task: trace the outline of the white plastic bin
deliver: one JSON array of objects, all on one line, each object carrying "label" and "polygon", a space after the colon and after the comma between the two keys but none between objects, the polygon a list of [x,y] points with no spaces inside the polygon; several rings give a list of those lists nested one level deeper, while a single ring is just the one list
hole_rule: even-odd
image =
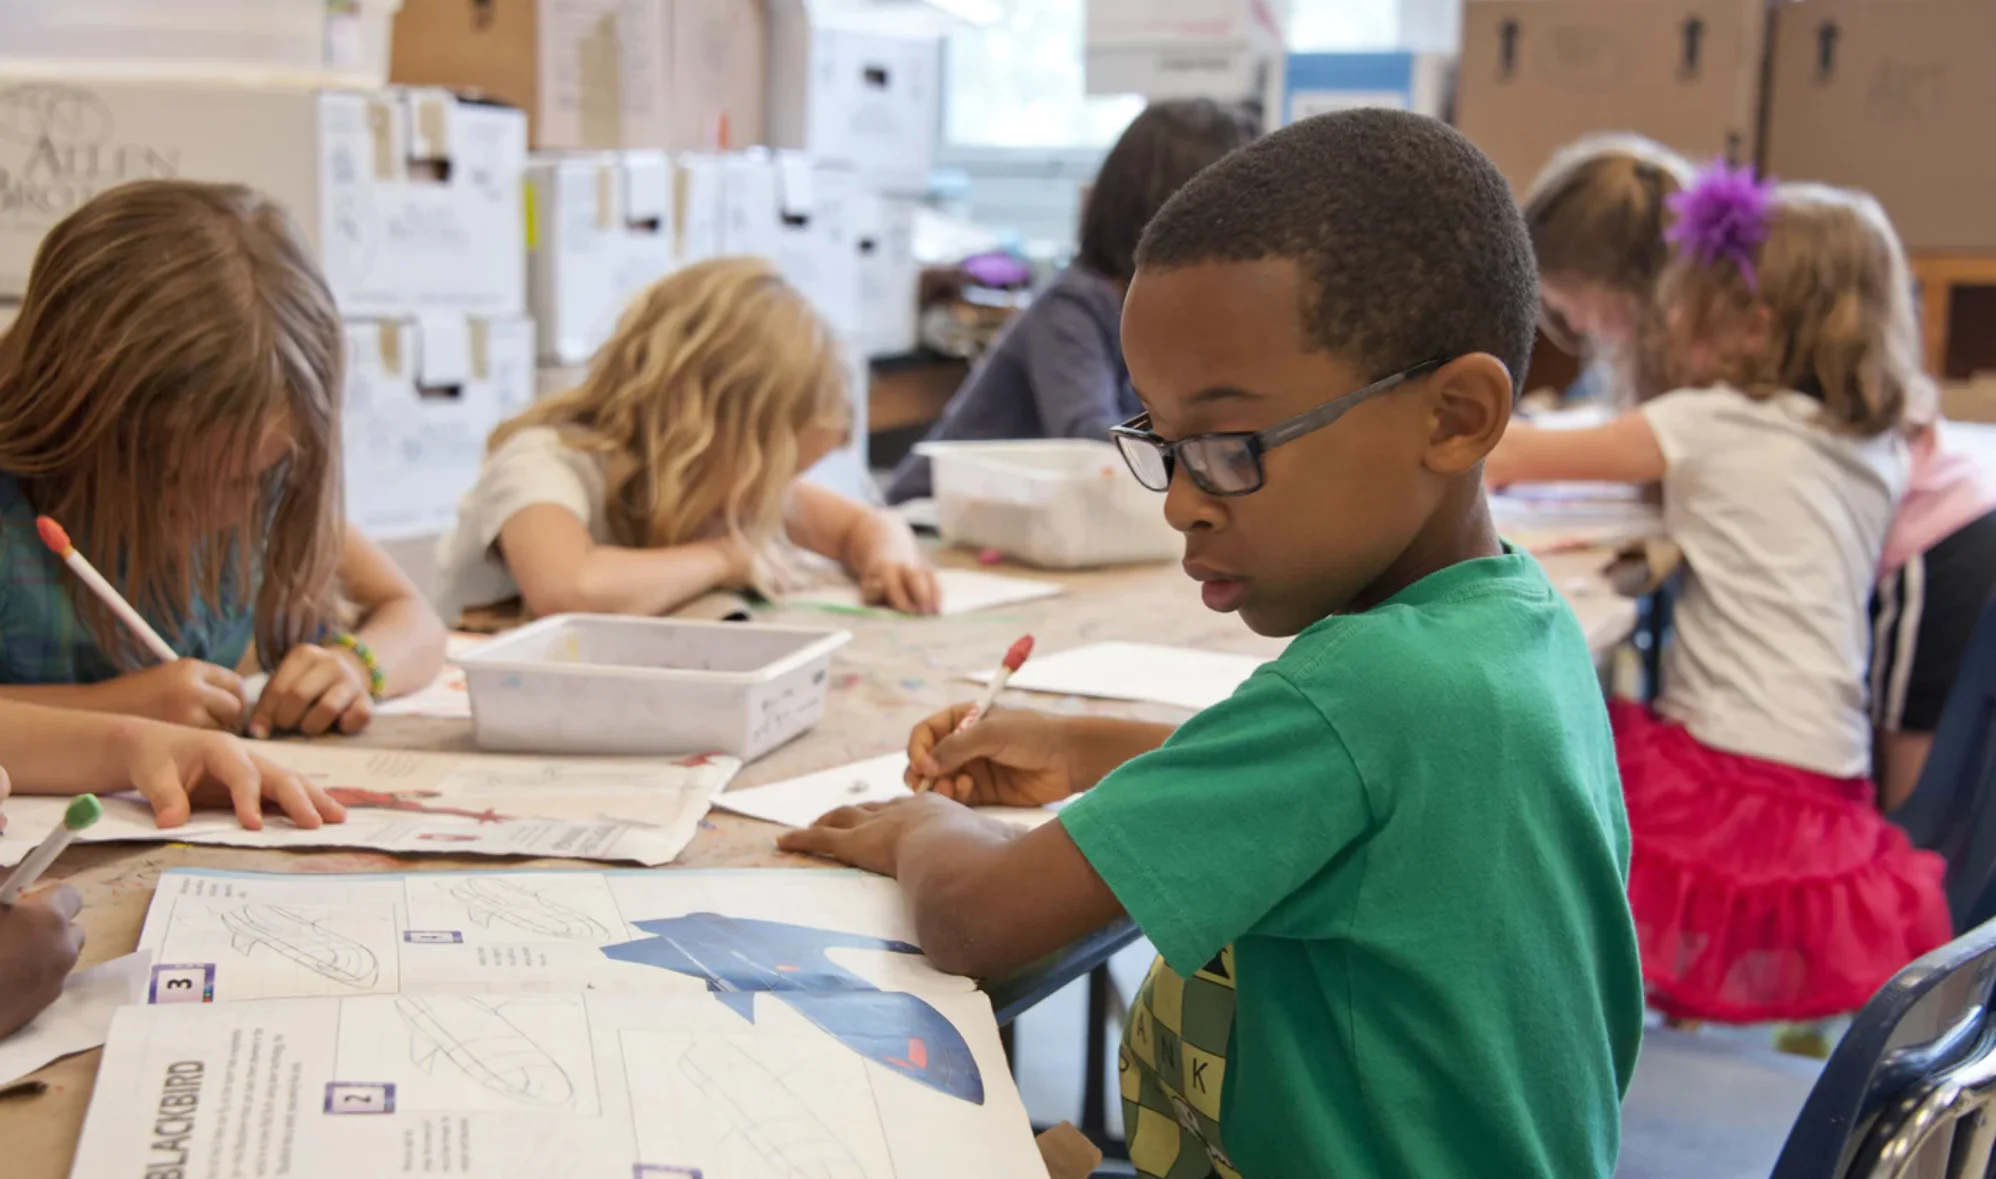
[{"label": "white plastic bin", "polygon": [[12,70],[70,75],[186,76],[211,81],[239,78],[266,81],[291,75],[308,82],[375,88],[387,83],[392,22],[403,0],[0,0],[0,64]]},{"label": "white plastic bin", "polygon": [[467,680],[478,746],[487,750],[632,755],[722,753],[753,760],[813,728],[823,716],[831,654],[850,640],[850,633],[761,625],[574,614],[552,616],[494,640],[459,659]]},{"label": "white plastic bin", "polygon": [[917,444],[917,451],[931,459],[939,529],[947,543],[996,549],[1036,566],[1070,568],[1169,560],[1182,553],[1182,537],[1164,520],[1164,497],[1139,485],[1113,444],[1078,439]]}]

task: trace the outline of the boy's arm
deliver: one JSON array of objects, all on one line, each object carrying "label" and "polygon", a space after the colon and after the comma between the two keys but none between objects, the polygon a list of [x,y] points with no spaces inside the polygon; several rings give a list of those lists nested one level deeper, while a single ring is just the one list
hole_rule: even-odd
[{"label": "boy's arm", "polygon": [[1283,676],[1263,671],[1250,679],[1234,696],[1189,720],[1165,746],[1123,767],[1064,810],[1056,821],[1023,835],[934,795],[835,812],[808,830],[785,833],[778,846],[826,855],[905,879],[923,947],[946,969],[999,977],[1127,911],[1177,972],[1189,975],[1369,834],[1375,823],[1373,801],[1352,757],[1322,712]]},{"label": "boy's arm", "polygon": [[825,855],[900,879],[910,902],[918,942],[926,956],[942,971],[979,978],[1002,977],[1123,916],[1123,907],[1057,821],[1027,833],[930,793],[872,808],[845,808],[821,819],[818,826],[786,833],[778,842],[783,849]]}]

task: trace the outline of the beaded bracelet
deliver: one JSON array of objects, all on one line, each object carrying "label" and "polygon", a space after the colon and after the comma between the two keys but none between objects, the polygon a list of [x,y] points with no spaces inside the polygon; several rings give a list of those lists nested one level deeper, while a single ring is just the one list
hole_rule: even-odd
[{"label": "beaded bracelet", "polygon": [[378,701],[384,697],[386,682],[385,674],[375,654],[367,643],[351,633],[340,632],[324,640],[325,646],[345,649],[353,653],[365,667],[369,677],[369,689],[371,698]]}]

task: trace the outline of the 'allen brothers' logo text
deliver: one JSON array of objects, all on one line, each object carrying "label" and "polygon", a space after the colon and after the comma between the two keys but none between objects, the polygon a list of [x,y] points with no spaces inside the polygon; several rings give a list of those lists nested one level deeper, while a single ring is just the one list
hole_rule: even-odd
[{"label": "'allen brothers' logo text", "polygon": [[132,180],[177,176],[179,152],[118,141],[109,107],[96,93],[51,84],[32,84],[0,89],[0,216],[23,215],[56,220],[104,190]]}]

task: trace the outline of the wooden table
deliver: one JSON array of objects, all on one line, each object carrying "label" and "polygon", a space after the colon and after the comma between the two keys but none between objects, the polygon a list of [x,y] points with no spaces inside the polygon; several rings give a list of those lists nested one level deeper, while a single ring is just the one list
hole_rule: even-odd
[{"label": "wooden table", "polygon": [[[745,768],[731,786],[759,785],[895,750],[915,723],[948,701],[973,698],[977,687],[958,676],[987,669],[1020,633],[1032,632],[1045,653],[1105,640],[1148,641],[1273,658],[1284,644],[1252,634],[1236,617],[1210,614],[1179,570],[1170,565],[1068,574],[1031,573],[1069,586],[1069,594],[1012,608],[946,619],[899,620],[796,610],[781,613],[784,622],[852,630],[855,640],[835,658],[826,717],[815,731]],[[369,851],[302,852],[166,844],[78,846],[66,853],[49,876],[77,887],[84,896],[85,966],[133,951],[160,872],[175,867],[225,868],[248,871],[342,873],[533,866],[602,867],[570,861],[526,861],[442,856],[405,859]],[[96,1072],[100,1052],[92,1051],[55,1063],[36,1075],[50,1086],[43,1096],[0,1101],[0,1143],[8,1179],[58,1179],[67,1175]],[[1635,623],[1635,604],[1614,595],[1597,575],[1605,554],[1585,552],[1548,557],[1543,561],[1554,583],[1571,601],[1598,659],[1628,636]],[[712,868],[820,866],[820,862],[776,852],[771,825],[715,811],[674,867]],[[405,718],[379,720],[358,743],[394,748],[468,751],[474,748],[468,723]],[[1157,721],[1179,721],[1187,714],[1169,706],[1037,696],[1032,703],[1050,711],[1103,713]],[[970,564],[962,553],[946,553],[943,564]]]}]

